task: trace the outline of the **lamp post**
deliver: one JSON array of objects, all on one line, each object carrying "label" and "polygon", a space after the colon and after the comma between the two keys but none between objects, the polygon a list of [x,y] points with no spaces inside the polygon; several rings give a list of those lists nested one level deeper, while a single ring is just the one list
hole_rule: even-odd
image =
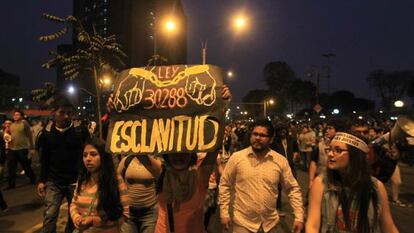
[{"label": "lamp post", "polygon": [[[237,104],[254,105],[262,105],[263,107],[263,116],[266,117],[267,115],[267,111],[268,105],[273,105],[275,102],[275,100],[271,98],[270,99],[266,99],[262,102],[250,102],[234,103]],[[236,107],[239,109],[239,106]]]},{"label": "lamp post", "polygon": [[68,87],[67,92],[71,95],[75,94],[76,90],[80,90],[83,91],[89,95],[95,97],[96,99],[96,95],[92,93],[86,89],[81,87],[75,88],[75,87],[71,85],[71,86]]},{"label": "lamp post", "polygon": [[328,94],[330,94],[330,86],[331,70],[331,66],[330,59],[331,57],[335,57],[337,55],[333,53],[325,53],[327,54],[322,54],[323,57],[327,58],[328,63],[327,66],[327,73],[328,89]]},{"label": "lamp post", "polygon": [[[239,34],[245,31],[248,27],[248,18],[243,14],[238,14],[237,16],[233,16],[233,17],[231,20],[231,26],[235,32]],[[202,52],[202,63],[203,65],[206,64],[207,46],[207,40],[203,41],[205,42],[201,42]]]},{"label": "lamp post", "polygon": [[163,19],[161,25],[158,25],[158,19],[152,11],[151,14],[153,21],[151,25],[153,28],[153,33],[152,37],[153,41],[153,54],[149,60],[148,63],[149,65],[152,61],[156,66],[158,60],[165,60],[166,62],[166,59],[162,57],[158,53],[158,40],[157,42],[159,32],[159,28],[161,28],[162,29],[164,33],[171,34],[175,33],[178,29],[176,20],[172,17],[168,17],[165,19]]},{"label": "lamp post", "polygon": [[398,100],[394,102],[394,106],[398,108],[400,108],[404,107],[404,102],[402,100]]},{"label": "lamp post", "polygon": [[264,108],[264,117],[268,116],[267,115],[267,105],[270,104],[268,105],[272,105],[274,104],[274,100],[272,99],[268,99],[270,100],[264,100],[263,104]]}]

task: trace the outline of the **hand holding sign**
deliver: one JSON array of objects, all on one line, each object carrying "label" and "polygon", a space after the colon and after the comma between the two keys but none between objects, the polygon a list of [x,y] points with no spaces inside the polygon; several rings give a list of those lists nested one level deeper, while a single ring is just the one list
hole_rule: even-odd
[{"label": "hand holding sign", "polygon": [[215,83],[214,79],[211,78],[207,76],[208,77],[203,77],[203,79],[198,78],[197,74],[196,76],[192,76],[187,79],[186,90],[186,91],[190,98],[198,104],[207,106],[211,106],[214,102],[216,97],[214,87],[215,89]]}]

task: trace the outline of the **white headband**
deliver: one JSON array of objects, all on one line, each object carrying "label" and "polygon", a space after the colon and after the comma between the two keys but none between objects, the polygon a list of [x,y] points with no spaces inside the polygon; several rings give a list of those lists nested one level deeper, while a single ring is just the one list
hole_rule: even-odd
[{"label": "white headband", "polygon": [[339,132],[335,134],[335,136],[332,141],[336,141],[341,142],[346,144],[357,148],[366,153],[368,153],[369,149],[368,145],[362,140],[359,138],[353,135],[347,133],[341,132]]}]

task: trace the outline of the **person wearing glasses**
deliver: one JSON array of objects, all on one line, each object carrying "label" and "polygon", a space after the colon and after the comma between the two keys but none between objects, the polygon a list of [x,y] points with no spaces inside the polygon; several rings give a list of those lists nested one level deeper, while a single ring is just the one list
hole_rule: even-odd
[{"label": "person wearing glasses", "polygon": [[[293,175],[287,159],[280,154],[270,149],[274,133],[273,125],[268,121],[263,120],[254,122],[250,140],[250,147],[234,153],[230,158],[224,170],[220,180],[219,189],[219,199],[221,223],[226,230],[231,232],[238,233],[264,232],[271,233],[276,232],[276,226],[279,221],[279,216],[276,207],[276,201],[279,194],[278,187],[280,181],[287,195],[294,212],[294,219],[292,232],[300,233],[303,227],[303,216],[304,214],[301,190],[296,180]],[[234,195],[234,200],[232,208],[230,206],[231,195]],[[230,216],[229,209],[233,209],[233,217]]]},{"label": "person wearing glasses", "polygon": [[394,233],[398,232],[391,215],[387,195],[383,184],[378,180],[370,175],[367,160],[367,154],[369,150],[365,137],[356,132],[338,132],[332,140],[329,147],[325,149],[328,156],[326,173],[319,175],[313,182],[310,193],[310,198],[306,226],[306,233],[329,232],[353,232],[364,233],[381,232]]},{"label": "person wearing glasses", "polygon": [[325,148],[329,147],[330,142],[335,135],[337,131],[343,131],[346,127],[345,121],[341,119],[337,118],[331,118],[327,123],[325,130],[325,134],[323,138],[321,138],[316,148],[312,151],[311,160],[309,168],[309,179],[308,186],[310,190],[310,188],[314,179],[317,175],[322,173],[326,170],[327,162],[327,155],[325,152]]}]

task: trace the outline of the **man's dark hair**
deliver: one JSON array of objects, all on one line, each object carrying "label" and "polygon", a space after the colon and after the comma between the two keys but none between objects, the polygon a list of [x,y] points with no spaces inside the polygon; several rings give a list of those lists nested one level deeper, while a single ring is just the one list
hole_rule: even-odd
[{"label": "man's dark hair", "polygon": [[369,126],[367,122],[365,120],[361,119],[352,119],[350,122],[350,126],[353,127],[367,127]]},{"label": "man's dark hair", "polygon": [[67,97],[62,95],[59,95],[55,97],[55,101],[51,104],[52,109],[56,111],[57,110],[60,108],[74,108],[74,106]]},{"label": "man's dark hair", "polygon": [[263,119],[262,120],[258,120],[253,123],[252,128],[253,129],[258,126],[267,128],[268,134],[271,137],[275,136],[274,135],[274,130],[275,132],[273,125],[270,121]]},{"label": "man's dark hair", "polygon": [[281,122],[279,122],[275,124],[274,128],[276,132],[283,130],[283,129],[288,130],[288,124]]},{"label": "man's dark hair", "polygon": [[341,118],[331,118],[326,122],[327,126],[330,126],[334,128],[337,132],[342,131],[348,130],[349,128],[349,126],[346,120]]},{"label": "man's dark hair", "polygon": [[24,110],[22,110],[18,108],[13,110],[13,114],[17,112],[20,113],[21,117],[24,118],[25,117],[25,113],[22,111]]}]

